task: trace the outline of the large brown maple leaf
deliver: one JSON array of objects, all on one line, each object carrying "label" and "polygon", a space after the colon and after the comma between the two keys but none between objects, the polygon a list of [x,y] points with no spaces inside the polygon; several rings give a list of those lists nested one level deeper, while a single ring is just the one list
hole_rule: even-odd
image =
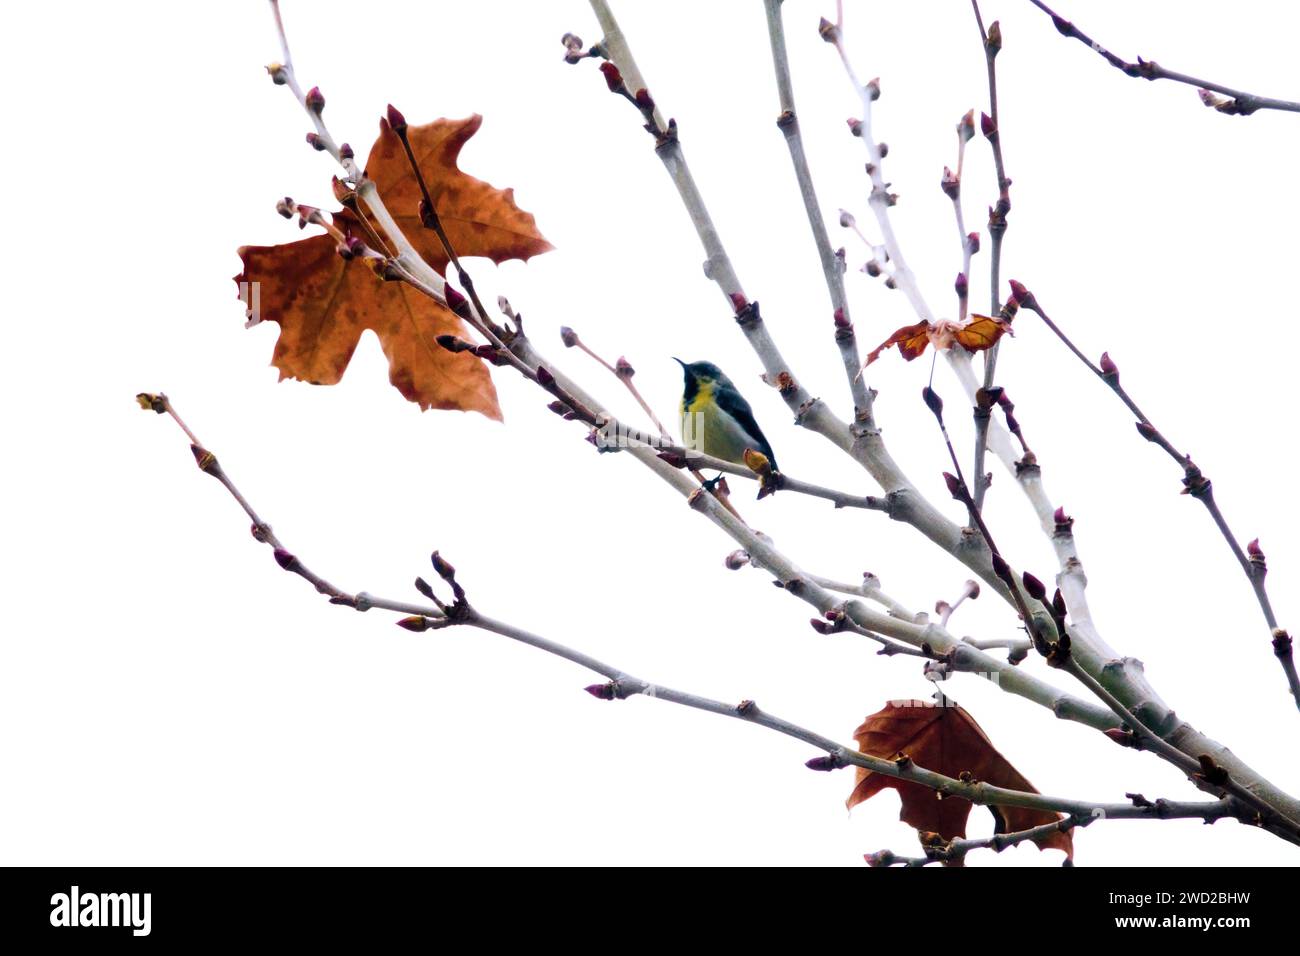
[{"label": "large brown maple leaf", "polygon": [[[437,346],[436,337],[445,334],[468,337],[462,321],[446,308],[402,282],[382,282],[364,263],[340,258],[333,237],[323,235],[281,245],[240,247],[243,270],[234,280],[238,283],[258,283],[256,299],[240,285],[246,304],[256,300],[260,313],[253,320],[279,322],[280,332],[271,361],[282,377],[327,385],[339,382],[365,329],[374,330],[389,361],[390,381],[407,399],[425,408],[473,410],[499,420],[501,412],[486,364],[468,352],[453,353]],[[426,125],[407,127],[411,144],[452,247],[460,257],[486,257],[497,263],[513,258],[523,260],[552,248],[538,231],[533,216],[515,206],[512,189],[500,190],[459,170],[457,163],[462,146],[481,126],[481,115],[461,120],[440,119]],[[420,192],[397,134],[381,119],[381,133],[372,148],[365,171],[408,239],[436,271],[446,274],[447,258],[435,234],[421,225],[418,215]],[[347,210],[333,215],[338,228],[365,240],[361,226]]]},{"label": "large brown maple leaf", "polygon": [[[1034,787],[1001,755],[968,712],[956,705],[938,706],[922,700],[889,701],[883,709],[868,717],[854,733],[860,752],[889,760],[905,753],[919,766],[954,778],[968,772],[974,779],[1007,789],[1037,793]],[[937,833],[946,840],[966,836],[966,823],[973,804],[960,797],[937,798],[935,790],[918,783],[886,776],[858,767],[856,785],[846,803],[851,808],[887,788],[897,789],[902,803],[900,818],[920,832]],[[1016,807],[989,806],[996,820],[995,832],[1002,833],[1024,830],[1062,819],[1056,812]],[[1053,832],[1037,840],[1038,847],[1062,849],[1072,859],[1073,847],[1070,832]]]}]

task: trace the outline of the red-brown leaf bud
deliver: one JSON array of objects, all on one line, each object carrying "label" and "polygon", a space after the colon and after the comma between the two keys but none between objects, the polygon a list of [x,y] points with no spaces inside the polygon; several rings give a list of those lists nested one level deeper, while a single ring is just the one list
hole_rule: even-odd
[{"label": "red-brown leaf bud", "polygon": [[403,114],[394,106],[391,103],[387,105],[386,114],[386,118],[389,126],[392,130],[400,135],[404,133],[407,129],[407,122]]},{"label": "red-brown leaf bud", "polygon": [[843,766],[840,760],[833,755],[828,754],[807,760],[804,765],[809,769],[820,772],[829,772],[839,769]]},{"label": "red-brown leaf bud", "polygon": [[958,201],[960,194],[960,182],[956,175],[949,167],[945,166],[941,178],[941,189],[946,196],[953,201]]},{"label": "red-brown leaf bud", "polygon": [[584,687],[585,691],[597,699],[607,701],[616,699],[619,696],[617,692],[617,684],[613,680],[602,684],[595,684]]},{"label": "red-brown leaf bud", "polygon": [[991,562],[993,570],[996,576],[1005,581],[1011,577],[1011,571],[1009,566],[1005,560],[997,551],[991,553]]},{"label": "red-brown leaf bud", "polygon": [[959,273],[954,283],[954,288],[956,293],[959,298],[964,300],[968,297],[969,289],[969,283],[965,273]]},{"label": "red-brown leaf bud", "polygon": [[978,253],[980,249],[980,232],[972,232],[967,235],[966,239],[967,247],[971,255]]},{"label": "red-brown leaf bud", "polygon": [[431,563],[436,573],[442,578],[449,581],[454,578],[456,572],[454,566],[441,557],[440,552],[435,550],[431,555]]},{"label": "red-brown leaf bud", "polygon": [[1074,519],[1066,514],[1063,507],[1059,507],[1054,511],[1055,532],[1058,534],[1066,534],[1071,533]]},{"label": "red-brown leaf bud", "polygon": [[345,206],[351,206],[355,201],[355,189],[335,176],[331,178],[331,184],[332,192],[336,201]]},{"label": "red-brown leaf bud", "polygon": [[945,482],[950,494],[954,499],[965,501],[962,482],[955,476],[950,473],[944,472],[943,475]]},{"label": "red-brown leaf bud", "polygon": [[1017,302],[1018,306],[1034,311],[1038,311],[1038,305],[1032,292],[1027,289],[1024,285],[1016,280],[1012,279],[1008,283],[1012,291],[1012,298]]},{"label": "red-brown leaf bud", "polygon": [[962,117],[957,126],[957,131],[960,138],[963,143],[968,142],[975,136],[974,117],[974,110],[970,110]]},{"label": "red-brown leaf bud", "polygon": [[324,142],[316,132],[308,132],[305,137],[307,143],[316,151],[323,151],[327,148]]},{"label": "red-brown leaf bud", "polygon": [[464,316],[468,311],[468,301],[460,292],[448,284],[444,286],[444,295],[448,308],[458,315]]},{"label": "red-brown leaf bud", "polygon": [[1047,595],[1045,585],[1033,575],[1026,571],[1022,573],[1022,582],[1027,593],[1036,600],[1041,602],[1045,601]]},{"label": "red-brown leaf bud", "polygon": [[410,631],[419,633],[427,630],[429,626],[429,619],[421,615],[412,615],[401,619],[395,622],[398,626]]},{"label": "red-brown leaf bud", "polygon": [[1119,379],[1119,371],[1117,366],[1110,357],[1108,352],[1104,352],[1101,357],[1099,365],[1103,377],[1108,383],[1113,384],[1118,383]]},{"label": "red-brown leaf bud", "polygon": [[750,555],[742,549],[738,549],[728,554],[724,561],[725,567],[729,570],[738,570],[750,563]]},{"label": "red-brown leaf bud", "polygon": [[308,110],[318,115],[322,113],[325,105],[325,98],[318,87],[312,87],[307,93],[305,97],[305,104]]},{"label": "red-brown leaf bud", "polygon": [[600,70],[604,76],[609,90],[612,92],[618,92],[624,88],[624,82],[620,71],[611,61],[606,61],[600,64]]},{"label": "red-brown leaf bud", "polygon": [[464,340],[452,334],[441,334],[435,337],[436,343],[443,348],[451,352],[460,352],[475,349],[474,344]]},{"label": "red-brown leaf bud", "polygon": [[620,379],[627,380],[632,378],[635,373],[635,369],[625,357],[620,356],[615,363],[615,373]]},{"label": "red-brown leaf bud", "polygon": [[1131,732],[1117,728],[1110,728],[1104,731],[1104,734],[1114,742],[1123,747],[1132,748],[1137,746],[1137,739]]},{"label": "red-brown leaf bud", "polygon": [[981,131],[984,136],[991,141],[997,136],[997,127],[993,119],[987,114],[981,112]]},{"label": "red-brown leaf bud", "polygon": [[1002,37],[999,21],[993,21],[988,28],[985,42],[985,46],[990,58],[995,57],[1002,47]]}]

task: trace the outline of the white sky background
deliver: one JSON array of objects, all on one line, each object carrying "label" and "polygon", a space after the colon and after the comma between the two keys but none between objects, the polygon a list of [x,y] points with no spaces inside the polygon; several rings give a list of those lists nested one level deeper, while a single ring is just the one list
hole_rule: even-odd
[{"label": "white sky background", "polygon": [[[300,237],[272,208],[281,195],[327,206],[332,162],[303,143],[307,119],[262,68],[280,54],[265,3],[62,7],[57,23],[20,4],[1,65],[9,162],[4,399],[5,603],[0,663],[0,860],[24,864],[435,863],[860,864],[863,851],[917,847],[889,792],[845,815],[852,775],[807,772],[810,748],[767,731],[647,699],[601,704],[580,691],[596,678],[573,665],[473,629],[407,634],[385,613],[338,610],[277,568],[221,486],[196,470],[180,431],[135,407],[136,391],[163,390],[291,549],[337,585],[405,599],[439,547],[483,611],[576,646],[648,679],[722,699],[745,699],[842,741],[887,699],[929,695],[914,658],[879,658],[867,639],[813,634],[808,609],[753,572],[722,568],[732,543],[628,457],[597,455],[532,385],[496,372],[506,425],[457,413],[420,413],[389,386],[378,342],[367,333],[340,387],[279,383],[269,363],[277,326],[245,330],[234,284],[238,246]],[[1201,462],[1242,541],[1261,536],[1280,621],[1300,622],[1294,364],[1297,116],[1224,117],[1202,108],[1192,88],[1124,78],[1021,0],[988,0],[985,18],[1002,20],[1002,134],[1014,192],[1003,275],[1024,280],[1090,357],[1109,349],[1131,391],[1166,434]],[[516,194],[558,249],[525,265],[470,263],[486,302],[506,292],[543,350],[630,419],[638,417],[615,380],[557,340],[565,323],[610,358],[627,354],[659,415],[672,417],[681,383],[672,355],[715,360],[742,386],[789,473],[865,494],[877,490],[850,459],[793,423],[700,267],[704,256],[634,110],[608,93],[593,63],[565,66],[559,36],[599,37],[586,3],[370,4],[288,2],[285,13],[300,80],[323,88],[329,127],[363,158],[389,100],[414,122],[484,113],[461,167]],[[1097,624],[1112,645],[1146,662],[1149,678],[1175,710],[1292,792],[1300,791],[1296,714],[1249,587],[1200,504],[1181,496],[1178,468],[1138,436],[1125,409],[1027,312],[998,365],[1053,497],[1073,515]],[[821,277],[782,138],[761,3],[622,3],[615,7],[659,106],[679,121],[684,148],[742,280],[801,379],[845,417],[851,412]],[[902,196],[893,220],[930,303],[951,316],[959,251],[939,172],[955,160],[955,122],[987,99],[982,54],[966,2],[849,2],[847,33],[861,76],[883,78],[875,130],[891,146],[885,173]],[[1061,2],[1061,12],[1114,50],[1270,96],[1300,97],[1292,53],[1300,12],[1284,4]],[[787,494],[755,504],[750,483],[735,481],[737,506],[807,570],[846,579],[872,569],[891,593],[920,611],[956,595],[969,572],[901,524]],[[944,685],[1042,792],[1102,801],[1196,795],[1175,770],[965,675]],[[788,0],[786,18],[799,115],[834,241],[863,254],[833,222],[842,204],[868,223],[864,152],[843,125],[860,107],[815,24],[834,4]],[[1077,834],[1078,864],[1296,863],[1295,849],[1237,824],[1114,822]],[[927,496],[960,521],[939,477],[947,458],[919,394],[931,364],[889,354],[870,370],[889,447]],[[1053,557],[1015,483],[997,473],[987,515],[1012,562],[1050,580]],[[863,351],[912,318],[902,295],[853,272],[847,280]],[[995,188],[986,143],[972,141],[965,183],[968,223],[981,229]],[[953,618],[955,631],[989,638],[1015,632],[1015,613],[988,595]],[[967,465],[972,427],[944,363],[935,377]],[[1061,855],[1028,848],[970,858],[972,865],[1059,865]],[[987,240],[972,275],[974,304],[987,303]],[[989,832],[988,812],[975,809],[971,832]],[[1035,656],[1023,665],[1063,685]]]}]

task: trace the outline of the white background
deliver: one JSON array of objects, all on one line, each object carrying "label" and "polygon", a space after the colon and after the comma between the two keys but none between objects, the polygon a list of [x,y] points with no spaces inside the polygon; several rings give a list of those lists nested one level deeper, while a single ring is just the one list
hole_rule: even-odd
[{"label": "white background", "polygon": [[[417,410],[388,385],[379,344],[368,332],[339,387],[275,382],[272,323],[245,332],[233,282],[237,246],[299,237],[272,209],[280,195],[327,205],[332,162],[305,145],[306,117],[261,68],[280,54],[265,4],[85,4],[14,7],[4,58],[5,262],[3,643],[0,647],[0,861],[26,864],[426,863],[857,864],[868,849],[916,849],[890,792],[846,815],[851,775],[806,772],[810,748],[753,727],[645,699],[601,704],[580,691],[594,677],[567,663],[471,629],[409,635],[387,613],[339,610],[275,566],[223,489],[196,470],[180,431],[135,407],[135,392],[163,389],[289,546],[340,587],[415,600],[410,582],[440,547],[481,609],[678,688],[760,706],[842,740],[888,699],[929,694],[914,659],[877,657],[866,639],[814,635],[806,608],[753,572],[722,568],[732,544],[629,458],[598,455],[517,376],[495,373],[507,422]],[[1297,115],[1222,116],[1202,108],[1192,88],[1123,77],[1024,2],[989,0],[984,16],[1002,21],[1002,130],[1014,197],[1003,275],[1024,280],[1090,356],[1109,348],[1131,390],[1166,433],[1201,462],[1242,541],[1262,537],[1279,618],[1298,621],[1293,332],[1296,320]],[[588,7],[574,3],[287,3],[286,18],[300,79],[325,91],[330,128],[364,155],[389,100],[414,122],[484,113],[461,166],[516,193],[558,249],[525,265],[471,263],[487,302],[507,292],[544,350],[630,419],[635,413],[611,377],[557,341],[563,323],[611,358],[625,353],[661,416],[672,416],[681,382],[671,355],[715,360],[742,386],[789,473],[864,493],[876,490],[851,461],[793,423],[700,267],[703,255],[633,109],[607,93],[593,63],[563,64],[559,36],[599,37]],[[1295,793],[1297,717],[1248,584],[1170,460],[1135,434],[1128,412],[1026,312],[999,366],[1053,497],[1073,514],[1098,626],[1115,647],[1138,658],[1176,711]],[[663,3],[616,7],[658,103],[680,122],[683,145],[740,274],[800,378],[845,416],[850,410],[825,294],[781,134],[760,3]],[[862,77],[882,76],[876,131],[889,144],[899,237],[931,303],[951,315],[959,251],[939,172],[955,159],[954,123],[987,100],[982,53],[966,2],[848,3],[847,35]],[[1291,62],[1300,13],[1284,4],[1062,2],[1064,13],[1113,49],[1265,94],[1300,97]],[[1175,770],[967,676],[945,685],[1041,791],[1078,798],[1195,797]],[[968,572],[903,525],[784,494],[755,504],[740,481],[742,511],[809,571],[850,579],[868,569],[917,610],[958,593]],[[843,126],[859,105],[815,24],[834,4],[789,0],[786,13],[797,101],[822,203],[856,267],[864,257],[832,221],[841,204],[868,221],[862,147]],[[1295,849],[1233,822],[1111,823],[1077,834],[1079,864],[1296,863]],[[895,455],[930,499],[960,520],[940,481],[945,454],[919,396],[930,362],[903,363],[895,351],[871,368],[879,418]],[[1003,550],[1047,580],[1056,568],[1018,488],[999,472],[987,511]],[[902,296],[851,272],[848,283],[863,349],[912,319]],[[982,638],[1015,634],[1014,612],[988,597],[959,611],[953,628]],[[975,140],[966,177],[968,223],[980,228],[994,188],[986,143]],[[971,864],[1058,865],[1061,855],[1024,848]],[[987,302],[987,253],[976,258],[972,301]],[[958,409],[957,386],[941,362],[935,386]],[[949,416],[969,458],[968,416]],[[988,813],[974,810],[971,832],[988,833]]]}]

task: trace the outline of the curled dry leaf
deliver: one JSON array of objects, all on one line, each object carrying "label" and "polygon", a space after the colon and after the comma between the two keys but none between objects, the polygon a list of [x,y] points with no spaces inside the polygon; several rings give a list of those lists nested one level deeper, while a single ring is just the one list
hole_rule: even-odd
[{"label": "curled dry leaf", "polygon": [[[905,753],[919,766],[955,778],[967,772],[976,780],[1007,789],[1038,793],[1036,789],[1001,755],[968,712],[956,705],[940,706],[914,699],[888,702],[882,710],[868,717],[854,733],[860,752],[889,760]],[[936,832],[946,839],[964,837],[972,803],[956,796],[937,800],[935,791],[918,783],[897,779],[857,768],[857,782],[846,804],[851,808],[887,788],[897,789],[902,803],[900,818],[920,832]],[[1015,832],[1062,819],[1056,812],[1014,807],[987,807],[994,814],[996,833]],[[1062,849],[1072,859],[1073,847],[1070,832],[1054,832],[1037,840],[1038,847]]]},{"label": "curled dry leaf", "polygon": [[932,324],[924,321],[898,329],[887,339],[869,353],[865,364],[869,365],[878,359],[881,353],[892,346],[897,345],[905,360],[910,361],[922,355],[927,346],[932,344],[937,349],[944,350],[959,345],[971,352],[987,350],[1005,334],[1012,334],[1010,322],[998,317],[975,315],[965,324],[942,320]]},{"label": "curled dry leaf", "polygon": [[[272,361],[281,376],[323,385],[339,382],[365,328],[376,332],[389,363],[390,381],[406,398],[422,407],[476,411],[499,420],[500,411],[487,366],[471,352],[452,353],[436,344],[438,335],[469,336],[463,322],[447,309],[400,281],[382,282],[364,262],[339,257],[334,238],[324,235],[275,246],[244,246],[238,251],[245,267],[235,282],[259,284],[255,301],[261,313],[253,320],[279,322],[280,330]],[[407,127],[411,144],[452,247],[460,257],[486,257],[495,262],[527,258],[552,248],[537,229],[533,216],[515,206],[512,189],[500,190],[459,170],[457,163],[460,150],[481,125],[481,116],[458,120],[439,119],[430,124]],[[423,227],[418,216],[419,190],[398,136],[381,120],[381,132],[367,160],[366,173],[407,238],[435,270],[445,275],[448,261],[437,235]],[[335,225],[365,242],[368,234],[350,211],[334,213]]]}]

